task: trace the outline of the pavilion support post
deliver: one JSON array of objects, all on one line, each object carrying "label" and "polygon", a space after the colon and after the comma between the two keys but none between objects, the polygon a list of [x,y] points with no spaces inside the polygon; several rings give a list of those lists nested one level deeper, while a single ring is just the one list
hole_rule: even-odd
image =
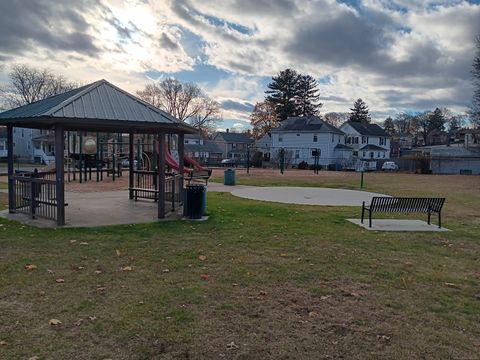
[{"label": "pavilion support post", "polygon": [[57,212],[57,225],[65,225],[65,211],[64,172],[64,130],[63,126],[59,125],[55,125],[55,155],[56,177],[56,190]]},{"label": "pavilion support post", "polygon": [[180,174],[179,185],[179,197],[180,203],[184,204],[183,203],[184,175],[184,134],[182,133],[183,134],[178,134],[178,142],[179,164],[179,170]]},{"label": "pavilion support post", "polygon": [[16,206],[15,201],[16,199],[15,194],[14,179],[12,178],[14,174],[14,165],[13,142],[13,126],[9,125],[7,127],[7,148],[8,170],[8,196],[9,212],[14,214]]},{"label": "pavilion support post", "polygon": [[134,185],[134,133],[130,131],[129,136],[129,199],[133,199],[134,197],[134,189],[133,191]]},{"label": "pavilion support post", "polygon": [[157,180],[158,188],[158,218],[161,219],[165,218],[165,134],[161,131],[158,135],[158,151],[157,164],[158,172],[157,170],[158,182]]}]

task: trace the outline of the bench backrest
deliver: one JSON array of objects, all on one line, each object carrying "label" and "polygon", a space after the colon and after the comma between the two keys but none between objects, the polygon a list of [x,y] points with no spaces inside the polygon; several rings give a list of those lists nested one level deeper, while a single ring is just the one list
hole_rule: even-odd
[{"label": "bench backrest", "polygon": [[372,211],[389,212],[408,212],[427,213],[428,211],[433,212],[440,212],[444,204],[445,198],[425,198],[403,197],[373,197],[370,207]]}]

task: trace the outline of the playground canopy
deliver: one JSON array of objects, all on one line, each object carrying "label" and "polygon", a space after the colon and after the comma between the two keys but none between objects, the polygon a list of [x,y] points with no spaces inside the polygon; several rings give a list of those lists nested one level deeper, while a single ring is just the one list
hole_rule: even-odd
[{"label": "playground canopy", "polygon": [[[159,148],[164,149],[166,134],[178,134],[179,138],[178,145],[179,156],[183,159],[183,136],[187,133],[195,133],[196,129],[181,122],[169,114],[145,102],[105,80],[101,80],[55,96],[0,113],[0,125],[7,126],[9,212],[15,212],[15,202],[19,195],[16,191],[14,171],[13,142],[13,127],[55,130],[55,164],[56,170],[54,196],[48,201],[54,201],[56,208],[56,220],[58,225],[65,225],[64,152],[57,149],[64,149],[64,131],[81,131],[126,133],[130,134],[130,160],[129,173],[130,187],[133,187],[133,138],[134,134],[155,134],[158,139]],[[165,218],[165,171],[158,171],[158,182],[159,186],[158,201],[158,218]],[[161,150],[157,159],[159,169],[165,169],[165,154]],[[180,174],[183,175],[183,162],[180,162]],[[40,182],[40,179],[32,179],[32,182]]]}]

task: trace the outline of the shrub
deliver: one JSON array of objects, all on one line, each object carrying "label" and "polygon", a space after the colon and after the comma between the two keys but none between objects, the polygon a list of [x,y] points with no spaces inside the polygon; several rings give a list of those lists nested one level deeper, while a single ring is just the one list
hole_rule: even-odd
[{"label": "shrub", "polygon": [[303,170],[305,170],[309,168],[309,166],[307,162],[303,161],[298,164],[298,169]]}]

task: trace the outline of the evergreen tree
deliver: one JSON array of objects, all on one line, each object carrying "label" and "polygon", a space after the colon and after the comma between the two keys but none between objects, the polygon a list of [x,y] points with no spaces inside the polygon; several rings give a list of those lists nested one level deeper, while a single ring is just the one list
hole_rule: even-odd
[{"label": "evergreen tree", "polygon": [[287,119],[287,117],[296,115],[297,111],[296,101],[299,94],[298,84],[301,75],[292,69],[288,69],[281,71],[277,76],[272,77],[272,82],[268,86],[269,90],[266,91],[267,96],[266,101],[274,104],[276,112],[280,121]]},{"label": "evergreen tree", "polygon": [[308,75],[301,75],[298,82],[297,112],[297,116],[315,116],[319,114],[319,111],[322,105],[319,100],[320,100],[320,96],[317,82],[312,76]]},{"label": "evergreen tree", "polygon": [[439,108],[437,108],[432,112],[428,113],[424,113],[418,116],[418,120],[421,134],[423,138],[424,145],[428,145],[428,137],[433,131],[438,130],[443,131],[445,124],[445,116]]},{"label": "evergreen tree", "polygon": [[354,106],[354,107],[350,109],[351,111],[349,121],[355,122],[359,122],[365,124],[371,123],[370,122],[371,118],[369,114],[369,111],[368,107],[364,101],[360,98],[355,101]]}]

